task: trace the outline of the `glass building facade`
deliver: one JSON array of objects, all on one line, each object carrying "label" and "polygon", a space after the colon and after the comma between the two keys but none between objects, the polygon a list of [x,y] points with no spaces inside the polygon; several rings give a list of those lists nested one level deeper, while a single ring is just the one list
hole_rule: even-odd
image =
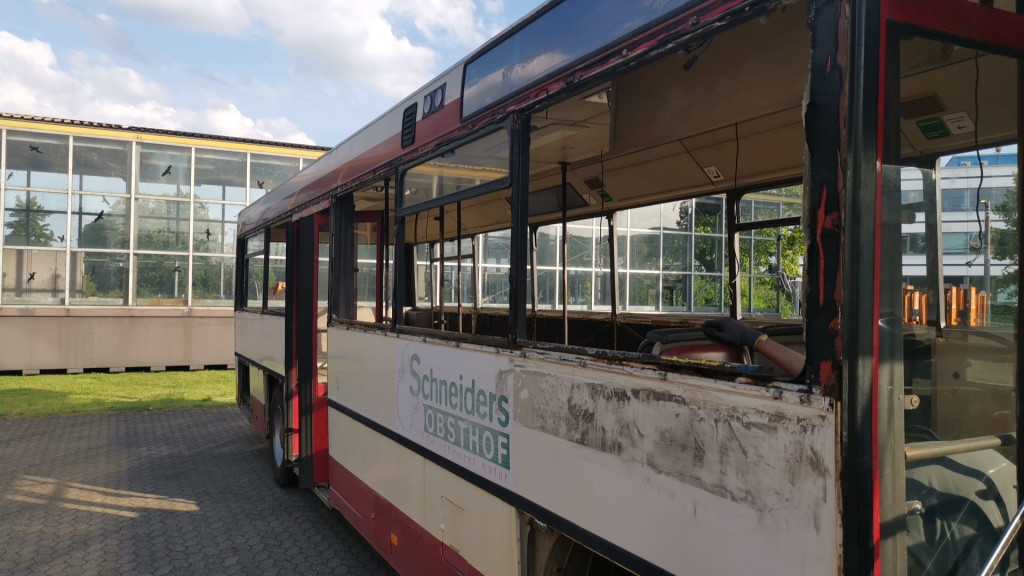
[{"label": "glass building facade", "polygon": [[3,232],[0,236],[0,306],[231,307],[233,303],[236,224],[239,211],[322,155],[325,148],[86,124],[0,115],[0,166],[5,177],[0,182]]},{"label": "glass building facade", "polygon": [[[536,288],[529,284],[526,297],[540,310],[560,310],[564,302],[570,310],[610,310],[613,304],[611,275],[618,274],[616,303],[620,312],[671,312],[721,314],[729,312],[726,211],[725,195],[714,195],[613,212],[616,262],[613,268],[608,222],[604,217],[567,222],[564,256],[561,223],[538,227],[535,234]],[[750,192],[740,202],[740,220],[752,229],[741,231],[739,247],[742,308],[745,314],[789,318],[799,316],[800,277],[802,273],[803,240],[799,226],[778,226],[778,221],[802,216],[801,187],[791,186]],[[437,262],[439,246],[417,245],[417,306],[431,306],[433,286],[442,285],[444,305],[455,305],[459,298],[464,306],[507,306],[509,293],[510,235],[506,230],[463,239],[461,249],[451,240],[444,244],[444,276],[439,285],[429,264]],[[361,269],[373,267],[373,253],[367,252],[359,261]],[[372,299],[360,293],[360,305],[371,306]],[[563,278],[563,258],[567,265]]]}]

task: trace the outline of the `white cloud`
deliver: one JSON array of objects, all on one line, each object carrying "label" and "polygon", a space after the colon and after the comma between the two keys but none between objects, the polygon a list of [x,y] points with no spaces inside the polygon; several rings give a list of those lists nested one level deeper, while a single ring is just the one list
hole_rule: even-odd
[{"label": "white cloud", "polygon": [[291,122],[281,117],[256,119],[244,116],[235,105],[221,101],[212,103],[202,110],[193,110],[173,106],[173,98],[163,86],[132,69],[114,65],[104,58],[91,58],[82,52],[72,52],[63,68],[50,45],[38,40],[24,40],[5,31],[0,31],[0,112],[72,119],[173,130],[180,130],[249,138],[310,144],[312,140]]},{"label": "white cloud", "polygon": [[[253,35],[279,46],[291,56],[300,74],[363,85],[390,99],[406,96],[429,80],[437,70],[439,59],[438,52],[396,32],[395,23],[408,23],[430,42],[463,50],[480,45],[491,31],[477,15],[477,3],[473,0],[307,0],[300,4],[268,0],[102,0],[109,6],[132,16],[164,26],[168,25],[195,32],[229,36]],[[503,7],[503,0],[484,0],[481,10],[488,15],[496,15]],[[67,0],[36,0],[61,3]]]},{"label": "white cloud", "polygon": [[476,16],[476,3],[472,0],[395,0],[390,9],[394,13],[410,18],[418,30],[431,42],[441,42],[450,41],[462,47],[475,47],[485,41],[484,25]]},{"label": "white cloud", "polygon": [[184,29],[226,36],[238,36],[250,28],[251,24],[244,0],[102,0],[106,4],[136,17]]},{"label": "white cloud", "polygon": [[283,117],[259,119],[252,119],[242,114],[234,104],[226,102],[213,103],[208,107],[193,120],[200,128],[193,129],[219,135],[229,135],[246,138],[277,141],[284,141],[302,144],[313,144],[315,143],[292,122]]},{"label": "white cloud", "polygon": [[429,80],[436,66],[437,56],[433,49],[415,45],[407,38],[396,36],[393,27],[384,15],[389,3],[384,0],[367,0],[342,4],[328,0],[318,0],[298,11],[292,5],[273,0],[249,0],[248,5],[254,20],[258,20],[262,35],[279,45],[291,55],[299,72],[306,76],[327,78],[334,81],[366,86],[388,99],[395,99],[406,95]]}]

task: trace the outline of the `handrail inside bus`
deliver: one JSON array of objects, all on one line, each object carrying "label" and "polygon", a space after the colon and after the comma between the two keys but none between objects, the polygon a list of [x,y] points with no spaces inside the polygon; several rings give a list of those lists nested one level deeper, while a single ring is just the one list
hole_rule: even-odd
[{"label": "handrail inside bus", "polygon": [[980,576],[993,576],[999,564],[1002,560],[1019,531],[1024,517],[1024,503],[1022,503],[1015,515],[1007,527],[980,574]]},{"label": "handrail inside bus", "polygon": [[1016,445],[1016,434],[1012,433],[1002,434],[947,441],[931,441],[908,444],[904,449],[906,462],[913,462],[953,455]]}]

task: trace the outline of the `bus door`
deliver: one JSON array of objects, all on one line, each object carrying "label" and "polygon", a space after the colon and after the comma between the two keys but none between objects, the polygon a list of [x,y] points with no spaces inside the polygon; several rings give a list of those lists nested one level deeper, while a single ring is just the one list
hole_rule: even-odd
[{"label": "bus door", "polygon": [[[877,331],[878,458],[881,472],[878,529],[882,574],[980,574],[1018,509],[1020,362],[1018,332],[1020,287],[1018,266],[1020,171],[1024,37],[1024,14],[962,0],[938,0],[926,4],[891,0],[885,12],[886,47],[880,127],[881,163],[876,258],[879,297],[872,323]],[[1015,545],[1002,559],[995,574],[1018,573],[1020,562]]]},{"label": "bus door", "polygon": [[292,238],[296,244],[290,261],[296,264],[289,271],[289,285],[297,287],[290,291],[287,336],[292,352],[291,372],[295,379],[294,383],[297,402],[292,403],[293,422],[298,422],[298,457],[299,485],[308,488],[329,483],[329,469],[327,415],[327,340],[330,226],[329,213],[323,212],[301,218],[293,223]]}]

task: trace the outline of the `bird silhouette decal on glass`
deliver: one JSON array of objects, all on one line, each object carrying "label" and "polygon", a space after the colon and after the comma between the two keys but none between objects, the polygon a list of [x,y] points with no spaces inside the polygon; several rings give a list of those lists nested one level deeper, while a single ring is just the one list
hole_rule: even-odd
[{"label": "bird silhouette decal on glass", "polygon": [[212,235],[212,234],[209,228],[208,228],[205,230],[206,240],[209,241]]},{"label": "bird silhouette decal on glass", "polygon": [[33,271],[32,273],[31,271],[27,280],[26,283],[31,283],[35,278],[36,274],[37,273]]},{"label": "bird silhouette decal on glass", "polygon": [[37,146],[33,145],[29,145],[30,151],[37,153],[42,154],[42,153],[41,149]]},{"label": "bird silhouette decal on glass", "polygon": [[8,181],[14,176],[14,172],[12,171],[7,175],[6,180],[8,180]]},{"label": "bird silhouette decal on glass", "polygon": [[101,196],[101,199],[104,204],[108,206],[110,206],[110,202],[109,201],[105,196]]},{"label": "bird silhouette decal on glass", "polygon": [[60,243],[64,243],[65,239],[65,237],[64,235],[60,235],[59,237],[58,235],[58,240]]},{"label": "bird silhouette decal on glass", "polygon": [[180,265],[173,267],[173,272],[177,273],[181,272],[181,268]]},{"label": "bird silhouette decal on glass", "polygon": [[170,174],[171,174],[172,169],[172,165],[168,165],[164,171],[162,172],[161,177],[165,177]]},{"label": "bird silhouette decal on glass", "polygon": [[260,189],[264,189],[264,182],[266,181],[261,180],[257,180],[257,184]]},{"label": "bird silhouette decal on glass", "polygon": [[93,221],[93,222],[97,222],[103,219],[105,214],[105,210],[101,210],[97,215]]}]

